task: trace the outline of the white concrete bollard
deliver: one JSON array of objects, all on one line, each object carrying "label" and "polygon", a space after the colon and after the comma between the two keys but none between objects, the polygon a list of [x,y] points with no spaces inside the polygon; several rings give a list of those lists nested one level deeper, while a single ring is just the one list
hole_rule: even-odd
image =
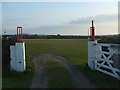
[{"label": "white concrete bollard", "polygon": [[95,70],[95,65],[96,55],[97,41],[88,41],[88,66],[89,66],[91,70]]},{"label": "white concrete bollard", "polygon": [[25,58],[25,43],[23,42],[16,42],[15,45],[10,46],[10,50],[11,62],[10,63],[11,69],[22,72],[25,71],[26,67]]}]

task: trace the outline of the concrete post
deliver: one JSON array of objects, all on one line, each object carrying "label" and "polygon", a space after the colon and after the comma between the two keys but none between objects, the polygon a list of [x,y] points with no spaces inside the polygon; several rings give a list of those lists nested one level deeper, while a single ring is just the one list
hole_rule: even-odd
[{"label": "concrete post", "polygon": [[25,43],[23,42],[16,42],[14,46],[10,46],[10,53],[11,59],[10,66],[11,64],[11,69],[22,72],[25,71],[26,67],[25,58]]},{"label": "concrete post", "polygon": [[16,59],[16,47],[14,46],[10,46],[10,57],[11,59],[10,63],[11,69],[15,69],[17,65],[16,62],[17,62]]},{"label": "concrete post", "polygon": [[88,66],[89,66],[91,70],[95,70],[95,66],[96,54],[97,56],[96,51],[97,45],[97,41],[88,41]]}]

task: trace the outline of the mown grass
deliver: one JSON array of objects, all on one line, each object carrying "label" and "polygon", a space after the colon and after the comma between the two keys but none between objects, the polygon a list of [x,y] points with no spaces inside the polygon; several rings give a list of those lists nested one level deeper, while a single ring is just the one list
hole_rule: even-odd
[{"label": "mown grass", "polygon": [[[92,82],[96,84],[96,86],[104,88],[119,88],[120,86],[120,81],[118,81],[118,80],[114,78],[99,72],[93,71],[88,68],[87,64],[88,56],[87,58],[88,52],[87,41],[89,40],[85,39],[32,39],[32,40],[27,39],[25,40],[26,42],[26,46],[27,54],[36,53],[50,53],[62,56],[63,57],[70,61],[72,63],[79,68],[79,70],[83,72],[87,77],[89,77]],[[61,74],[61,72],[58,73]]]},{"label": "mown grass", "polygon": [[5,88],[30,88],[32,79],[34,74],[34,64],[32,62],[31,58],[26,57],[28,58],[26,58],[26,63],[27,67],[25,72],[19,72],[8,70],[3,70],[3,71],[2,75],[3,73],[2,82],[2,86],[3,90]]},{"label": "mown grass", "polygon": [[59,62],[51,60],[50,59],[47,63],[48,77],[48,88],[73,88],[73,85],[70,75],[62,65],[62,64],[59,63]]},{"label": "mown grass", "polygon": [[27,54],[32,53],[50,53],[62,56],[71,61],[72,63],[77,64],[83,63],[87,63],[87,40],[85,39],[80,39],[82,40],[78,39],[36,39],[38,40],[34,39],[30,40],[29,39],[24,41],[26,41],[26,46]]},{"label": "mown grass", "polygon": [[116,80],[118,79],[112,77],[100,72],[91,70],[90,69],[87,65],[88,64],[84,65],[79,65],[77,66],[81,72],[82,72],[95,84],[97,84],[95,85],[99,88],[120,88],[120,80]]}]

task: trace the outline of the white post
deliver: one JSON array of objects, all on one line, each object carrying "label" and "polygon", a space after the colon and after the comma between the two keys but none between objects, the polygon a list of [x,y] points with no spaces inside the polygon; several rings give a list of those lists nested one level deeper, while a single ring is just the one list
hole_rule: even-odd
[{"label": "white post", "polygon": [[88,41],[88,66],[89,66],[91,70],[95,70],[95,65],[96,55],[97,41]]},{"label": "white post", "polygon": [[11,59],[10,63],[11,69],[15,69],[16,67],[16,50],[15,46],[10,46],[10,55]]},{"label": "white post", "polygon": [[25,60],[25,43],[23,42],[17,42],[16,41],[15,46],[10,46],[10,53],[11,59],[10,66],[11,64],[11,69],[22,72],[25,71],[26,67]]}]

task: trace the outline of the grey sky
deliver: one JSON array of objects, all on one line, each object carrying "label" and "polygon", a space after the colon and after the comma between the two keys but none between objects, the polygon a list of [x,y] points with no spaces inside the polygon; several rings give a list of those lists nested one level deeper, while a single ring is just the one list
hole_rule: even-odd
[{"label": "grey sky", "polygon": [[10,34],[15,34],[16,32],[16,27],[18,26],[22,26],[24,31],[24,33],[37,34],[56,34],[73,35],[87,35],[88,33],[88,29],[91,25],[91,20],[93,19],[95,23],[96,30],[96,34],[117,34],[118,32],[118,19],[117,4],[119,3],[113,2],[71,2],[73,3],[67,2],[43,2],[37,2],[39,3],[31,2],[33,3],[28,2],[24,3],[20,2],[14,2],[10,3],[8,2],[6,3],[2,3],[2,12],[3,18],[2,16],[3,32],[5,29],[7,33]]}]

